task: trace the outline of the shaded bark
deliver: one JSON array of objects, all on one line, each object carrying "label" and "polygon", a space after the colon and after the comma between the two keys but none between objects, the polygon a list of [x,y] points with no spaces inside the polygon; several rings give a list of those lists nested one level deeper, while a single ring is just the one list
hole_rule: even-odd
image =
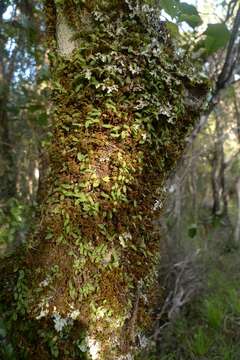
[{"label": "shaded bark", "polygon": [[[0,130],[0,162],[1,166],[0,177],[0,198],[4,205],[12,196],[13,198],[16,194],[16,170],[14,158],[14,146],[10,132],[10,125],[8,115],[8,108],[9,102],[10,88],[13,77],[16,64],[17,49],[15,48],[12,52],[11,58],[8,62],[4,55],[6,51],[5,47],[7,39],[2,32],[0,39],[0,52],[1,56],[0,61]],[[0,11],[0,26],[3,26],[3,14],[7,8],[3,5]]]},{"label": "shaded bark", "polygon": [[237,137],[239,144],[240,146],[240,112],[236,94],[235,89],[234,92],[234,96],[233,94],[234,98],[233,96],[234,107],[236,119]]},{"label": "shaded bark", "polygon": [[[237,219],[235,227],[234,239],[237,244],[239,244],[240,238],[240,177],[238,177],[236,183],[237,204]],[[238,144],[240,147],[240,113],[237,98],[235,91],[234,92],[234,103],[236,119],[237,131]]]},{"label": "shaded bark", "polygon": [[240,239],[240,178],[238,178],[236,184],[237,203],[237,219],[235,227],[234,238],[236,244],[239,245]]},{"label": "shaded bark", "polygon": [[221,165],[220,166],[221,147],[219,135],[219,131],[220,127],[217,117],[215,117],[215,135],[214,146],[210,162],[211,162],[211,166],[212,170],[211,172],[212,192],[213,199],[212,214],[215,216],[219,216],[221,213],[221,191],[220,176],[219,178],[220,173],[220,169]]},{"label": "shaded bark", "polygon": [[215,132],[215,139],[213,152],[211,160],[212,172],[211,178],[212,180],[213,204],[212,212],[214,216],[221,216],[226,222],[226,224],[230,225],[230,221],[228,213],[228,193],[226,187],[225,174],[226,168],[224,148],[224,138],[223,125],[221,122],[221,116],[215,112],[215,125],[216,123]]}]

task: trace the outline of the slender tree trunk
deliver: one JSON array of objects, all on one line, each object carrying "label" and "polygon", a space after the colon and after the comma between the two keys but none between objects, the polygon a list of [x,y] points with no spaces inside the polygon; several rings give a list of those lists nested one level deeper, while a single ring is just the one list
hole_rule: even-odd
[{"label": "slender tree trunk", "polygon": [[[237,245],[240,241],[240,177],[238,177],[236,183],[237,204],[237,219],[235,227],[234,239]],[[240,113],[237,98],[235,91],[234,94],[234,103],[236,119],[237,131],[238,144],[240,147]]]},{"label": "slender tree trunk", "polygon": [[236,183],[237,202],[237,219],[235,228],[234,239],[236,244],[239,245],[240,239],[240,179],[239,177]]},{"label": "slender tree trunk", "polygon": [[176,244],[180,249],[182,239],[181,234],[182,214],[182,183],[180,177],[176,176],[175,179],[176,179],[175,188],[175,200],[174,217],[176,221]]},{"label": "slender tree trunk", "polygon": [[221,120],[220,116],[217,116],[217,131],[219,154],[219,179],[220,187],[221,209],[221,214],[226,223],[226,225],[231,225],[228,213],[228,195],[226,187],[225,173],[226,167],[225,161],[224,144],[224,131],[223,124]]},{"label": "slender tree trunk", "polygon": [[[14,158],[14,146],[11,135],[10,131],[10,127],[8,115],[8,110],[10,90],[11,82],[13,77],[14,71],[16,64],[16,60],[17,50],[15,49],[13,50],[11,58],[8,62],[6,58],[4,60],[5,48],[7,40],[3,34],[0,38],[0,52],[1,56],[0,61],[0,87],[1,91],[0,96],[0,198],[2,203],[6,206],[8,200],[16,195],[16,168]],[[3,27],[3,15],[7,7],[7,4],[4,0],[0,7],[0,27]]]},{"label": "slender tree trunk", "polygon": [[7,116],[6,105],[6,99],[3,99],[3,101],[0,101],[0,151],[0,164],[1,168],[0,173],[0,195],[1,201],[4,205],[8,200],[16,195],[16,171],[14,159],[13,157],[14,153],[14,148],[11,137],[10,132],[9,125],[9,121]]},{"label": "slender tree trunk", "polygon": [[226,169],[225,162],[225,158],[223,142],[221,142],[221,154],[220,177],[221,188],[222,204],[222,214],[227,223],[230,224],[230,221],[228,211],[228,193],[226,188],[225,169]]},{"label": "slender tree trunk", "polygon": [[221,211],[220,194],[219,178],[219,174],[218,169],[219,169],[218,164],[218,150],[216,144],[214,146],[213,155],[211,161],[212,169],[211,173],[212,191],[213,200],[212,213],[214,216],[218,216],[219,215]]},{"label": "slender tree trunk", "polygon": [[[189,186],[191,194],[192,202],[191,207],[192,205],[193,215],[193,221],[195,222],[198,217],[198,209],[197,196],[198,192],[197,187],[197,175],[196,166],[198,159],[193,159],[192,162],[191,167],[191,171],[189,179]],[[193,149],[193,155],[194,153],[194,147]]]},{"label": "slender tree trunk", "polygon": [[[5,318],[11,331],[11,338],[20,354],[28,359],[51,359],[55,357],[66,359],[85,358],[88,350],[93,359],[130,359],[135,350],[146,343],[144,335],[151,327],[153,309],[158,291],[156,283],[160,244],[158,232],[154,225],[160,213],[164,196],[164,183],[185,148],[185,139],[199,115],[201,102],[207,90],[206,83],[191,71],[192,64],[183,63],[173,48],[164,25],[159,24],[158,10],[134,5],[130,1],[118,0],[84,2],[60,1],[46,1],[45,7],[51,51],[49,55],[51,61],[53,94],[52,99],[54,109],[52,135],[48,149],[48,171],[42,181],[40,192],[42,202],[35,231],[30,242],[26,256],[14,273],[6,262],[2,265],[8,280],[4,297],[1,301],[5,307]],[[196,104],[186,101],[193,91]],[[13,293],[10,279],[17,279]]]},{"label": "slender tree trunk", "polygon": [[240,144],[240,113],[236,95],[234,92],[234,104],[235,110],[237,130],[237,136],[239,144]]},{"label": "slender tree trunk", "polygon": [[216,124],[215,131],[216,137],[214,145],[213,156],[211,161],[212,167],[212,183],[213,201],[213,205],[212,212],[214,216],[222,215],[227,221],[229,224],[228,211],[228,196],[226,188],[225,179],[225,164],[224,145],[224,141],[223,126],[221,123],[220,117],[215,114],[216,120]]}]

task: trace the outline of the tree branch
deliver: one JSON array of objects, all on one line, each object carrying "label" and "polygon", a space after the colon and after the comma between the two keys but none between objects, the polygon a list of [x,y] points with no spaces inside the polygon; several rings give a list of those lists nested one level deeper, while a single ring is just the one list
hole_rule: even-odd
[{"label": "tree branch", "polygon": [[235,43],[238,36],[238,31],[240,27],[240,6],[239,6],[234,22],[230,40],[228,46],[227,53],[223,67],[218,79],[216,86],[216,91],[218,92],[225,87],[226,82],[227,83],[231,76],[233,71],[233,66],[236,62],[236,56],[233,54],[237,52],[236,51]]}]

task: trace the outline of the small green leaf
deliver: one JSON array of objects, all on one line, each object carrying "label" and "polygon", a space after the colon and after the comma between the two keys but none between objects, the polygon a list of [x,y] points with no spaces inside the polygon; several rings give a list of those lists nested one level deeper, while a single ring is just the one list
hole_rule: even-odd
[{"label": "small green leaf", "polygon": [[103,181],[107,183],[111,180],[110,179],[109,176],[106,176],[102,178]]},{"label": "small green leaf", "polygon": [[110,124],[103,124],[102,127],[107,128],[111,128],[114,127]]},{"label": "small green leaf", "polygon": [[116,138],[120,137],[121,134],[117,133],[111,133],[110,135],[111,137]]},{"label": "small green leaf", "polygon": [[92,184],[94,188],[98,187],[100,184],[100,180],[99,179],[95,179]]},{"label": "small green leaf", "polygon": [[193,28],[200,26],[202,24],[202,20],[200,16],[198,15],[191,15],[187,14],[183,14],[179,17],[179,21],[184,22],[185,22],[190,26]]},{"label": "small green leaf", "polygon": [[181,22],[185,22],[190,26],[193,28],[194,28],[201,25],[202,24],[202,20],[195,6],[183,2],[179,4],[179,21]]},{"label": "small green leaf", "polygon": [[88,351],[88,347],[85,339],[83,339],[80,343],[79,341],[77,345],[79,349],[81,352],[86,352]]},{"label": "small green leaf", "polygon": [[63,187],[65,189],[71,189],[73,186],[70,184],[62,184],[61,187]]},{"label": "small green leaf", "polygon": [[86,155],[83,154],[79,152],[77,155],[77,158],[80,162],[85,160],[86,159]]},{"label": "small green leaf", "polygon": [[168,21],[166,23],[166,27],[169,31],[171,35],[173,38],[177,38],[179,35],[179,30],[177,25],[172,22]]},{"label": "small green leaf", "polygon": [[81,192],[77,192],[79,193],[74,193],[74,196],[77,197],[79,202],[87,202],[88,200],[87,196],[83,193]]},{"label": "small green leaf", "polygon": [[188,15],[199,15],[199,14],[195,6],[188,4],[184,2],[183,2],[179,4],[179,9],[181,13]]},{"label": "small green leaf", "polygon": [[88,118],[85,123],[85,128],[87,128],[91,126],[92,125],[99,123],[99,119],[96,119]]},{"label": "small green leaf", "polygon": [[178,11],[178,1],[176,0],[161,0],[160,3],[161,6],[163,10],[173,18],[177,15]]},{"label": "small green leaf", "polygon": [[229,39],[230,35],[230,33],[227,27],[224,23],[218,23],[214,24],[208,24],[208,27],[205,33],[207,36],[211,36],[215,37],[222,36],[226,39]]},{"label": "small green leaf", "polygon": [[45,238],[47,240],[51,239],[53,237],[53,233],[49,232],[49,234],[48,232]]},{"label": "small green leaf", "polygon": [[83,84],[80,84],[76,86],[75,91],[78,92],[83,88]]},{"label": "small green leaf", "polygon": [[208,55],[209,55],[215,52],[221,48],[225,47],[228,42],[230,38],[230,32],[224,23],[217,23],[215,24],[209,24],[207,29],[204,34],[206,35],[206,39],[204,41],[204,46]]}]

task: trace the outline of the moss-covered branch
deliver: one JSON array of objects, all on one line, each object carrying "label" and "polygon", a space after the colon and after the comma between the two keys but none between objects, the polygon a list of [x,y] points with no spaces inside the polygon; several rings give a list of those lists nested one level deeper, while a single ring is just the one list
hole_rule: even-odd
[{"label": "moss-covered branch", "polygon": [[[156,271],[160,256],[160,243],[159,234],[154,227],[154,220],[159,217],[165,193],[164,183],[184,149],[184,140],[198,116],[207,86],[191,68],[191,64],[181,60],[171,43],[169,35],[163,24],[159,23],[158,10],[145,4],[136,6],[134,2],[117,0],[88,2],[82,1],[56,1],[56,6],[47,0],[46,13],[52,49],[49,55],[52,69],[52,99],[54,106],[52,134],[48,148],[49,164],[48,177],[41,187],[42,201],[39,221],[36,232],[30,242],[24,264],[18,267],[13,300],[10,296],[4,306],[11,304],[11,311],[5,314],[5,320],[9,325],[18,341],[16,349],[27,358],[42,359],[57,357],[65,359],[85,358],[89,346],[94,359],[114,359],[133,351],[138,339],[151,327],[151,316],[158,291],[156,287]],[[74,48],[66,53],[59,48],[59,38],[57,34],[59,15],[74,35]],[[38,344],[37,353],[33,346],[37,339]],[[27,334],[34,328],[36,336]]]}]

